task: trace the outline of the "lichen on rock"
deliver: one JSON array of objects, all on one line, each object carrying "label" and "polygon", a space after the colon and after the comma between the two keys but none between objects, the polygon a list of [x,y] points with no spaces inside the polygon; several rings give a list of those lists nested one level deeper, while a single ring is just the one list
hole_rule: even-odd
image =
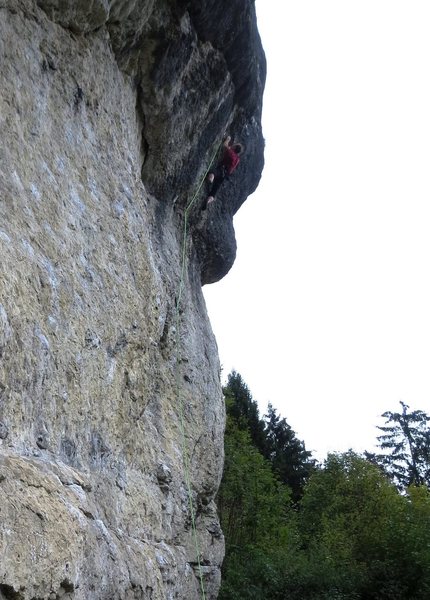
[{"label": "lichen on rock", "polygon": [[[214,502],[222,471],[224,414],[216,344],[206,312],[200,285],[221,279],[233,264],[236,246],[231,218],[258,183],[264,161],[260,119],[265,67],[252,1],[142,0],[3,0],[0,4],[0,124],[3,135],[0,154],[0,598],[28,600],[61,598],[78,600],[200,598],[199,561],[208,599],[217,597],[224,546]],[[223,187],[213,208],[202,215],[199,200],[190,210],[185,272],[181,267],[184,212],[226,130],[243,141],[247,148],[236,177]],[[188,495],[191,491],[200,557],[196,556]],[[185,434],[191,489],[187,490],[182,429]],[[183,272],[184,282],[178,322],[178,284]]]}]

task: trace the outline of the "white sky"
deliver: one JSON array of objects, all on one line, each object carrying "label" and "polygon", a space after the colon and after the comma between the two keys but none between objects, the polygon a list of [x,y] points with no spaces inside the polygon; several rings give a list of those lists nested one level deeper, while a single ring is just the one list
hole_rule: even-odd
[{"label": "white sky", "polygon": [[263,413],[270,401],[319,459],[332,450],[373,448],[382,411],[399,409],[399,400],[430,413],[430,4],[429,0],[257,0],[258,23],[269,67],[263,110],[266,164],[260,185],[234,218],[239,251],[235,265],[223,281],[203,288],[218,344],[225,377],[234,367],[244,378]]}]

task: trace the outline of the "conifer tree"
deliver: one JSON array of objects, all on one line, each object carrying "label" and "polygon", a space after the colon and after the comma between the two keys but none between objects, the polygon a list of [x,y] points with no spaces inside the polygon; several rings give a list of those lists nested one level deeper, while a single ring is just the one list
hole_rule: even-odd
[{"label": "conifer tree", "polygon": [[232,417],[241,429],[249,431],[253,445],[265,456],[265,444],[264,421],[260,419],[257,402],[253,399],[250,391],[240,374],[233,370],[228,376],[227,384],[223,389],[226,400],[226,407],[228,415]]},{"label": "conifer tree", "polygon": [[298,439],[295,433],[286,420],[278,415],[276,409],[269,403],[266,416],[260,420],[258,405],[253,399],[250,390],[239,373],[232,371],[229,375],[224,391],[226,402],[227,413],[237,424],[240,428],[249,432],[252,442],[258,451],[269,461],[276,476],[292,490],[291,499],[295,503],[302,497],[303,487],[316,464],[311,457],[311,452],[307,451],[303,442]]},{"label": "conifer tree", "polygon": [[311,457],[311,452],[307,451],[303,442],[298,439],[295,433],[286,420],[278,415],[276,410],[269,402],[267,414],[265,417],[266,450],[265,455],[270,461],[273,469],[283,483],[287,484],[291,488],[292,494],[292,499],[295,503],[300,499],[303,493],[303,488],[311,473],[315,466],[315,461]]},{"label": "conifer tree", "polygon": [[379,454],[365,453],[367,459],[379,465],[392,479],[401,490],[413,485],[425,485],[430,486],[430,429],[428,425],[430,418],[426,413],[420,410],[409,412],[409,406],[400,401],[402,408],[401,412],[386,411],[382,416],[386,419],[384,426],[377,426],[384,433],[377,437],[380,447],[384,452]]}]

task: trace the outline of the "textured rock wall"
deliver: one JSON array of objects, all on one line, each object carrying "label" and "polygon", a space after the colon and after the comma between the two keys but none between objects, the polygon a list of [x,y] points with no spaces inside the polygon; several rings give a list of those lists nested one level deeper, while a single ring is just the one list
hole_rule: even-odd
[{"label": "textured rock wall", "polygon": [[[183,2],[143,0],[37,0],[0,0],[0,257],[0,599],[152,599],[201,597],[184,464],[184,447],[189,450],[191,490],[196,513],[197,538],[207,598],[216,598],[224,546],[213,500],[221,477],[224,416],[216,344],[207,317],[200,284],[222,278],[234,260],[233,214],[257,184],[263,164],[260,119],[264,66],[252,2]],[[224,188],[212,210],[201,215],[198,201],[191,213],[179,331],[176,312],[180,276],[183,211],[226,128],[245,141],[247,148],[239,176]]]}]

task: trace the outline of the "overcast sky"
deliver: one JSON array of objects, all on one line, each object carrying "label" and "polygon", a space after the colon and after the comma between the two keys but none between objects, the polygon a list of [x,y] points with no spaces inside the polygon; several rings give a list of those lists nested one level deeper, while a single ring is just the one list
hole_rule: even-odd
[{"label": "overcast sky", "polygon": [[382,411],[399,409],[399,400],[430,413],[430,1],[407,0],[257,0],[258,23],[269,67],[263,110],[266,164],[260,186],[235,217],[238,251],[236,264],[222,282],[203,288],[217,340],[225,377],[233,367],[242,374],[263,414],[270,401],[320,459],[330,450],[373,448]]}]

